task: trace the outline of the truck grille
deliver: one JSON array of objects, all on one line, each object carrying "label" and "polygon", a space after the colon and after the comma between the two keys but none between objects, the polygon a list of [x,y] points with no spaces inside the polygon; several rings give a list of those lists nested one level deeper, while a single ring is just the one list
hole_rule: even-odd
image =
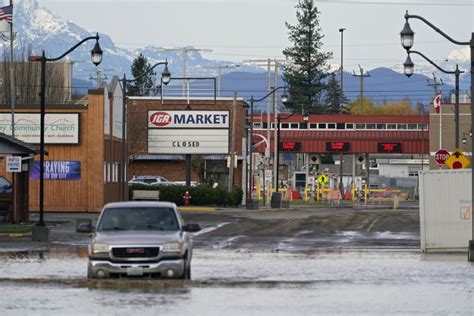
[{"label": "truck grille", "polygon": [[154,257],[158,256],[159,252],[159,248],[157,247],[125,247],[123,248],[113,248],[112,251],[114,257],[119,258],[147,258]]}]

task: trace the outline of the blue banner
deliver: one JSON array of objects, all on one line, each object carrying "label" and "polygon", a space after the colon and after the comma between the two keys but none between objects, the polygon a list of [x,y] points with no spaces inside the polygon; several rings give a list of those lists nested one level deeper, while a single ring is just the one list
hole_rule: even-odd
[{"label": "blue banner", "polygon": [[[81,180],[81,161],[71,161],[49,160],[45,160],[44,163],[44,180]],[[35,160],[32,169],[30,169],[29,176],[30,180],[38,180],[40,173],[40,161]]]}]

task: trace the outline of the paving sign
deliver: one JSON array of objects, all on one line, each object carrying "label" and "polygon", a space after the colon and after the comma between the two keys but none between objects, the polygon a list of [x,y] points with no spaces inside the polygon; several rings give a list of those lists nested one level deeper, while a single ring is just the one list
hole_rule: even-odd
[{"label": "paving sign", "polygon": [[[44,161],[44,180],[81,180],[81,161],[66,161],[52,160]],[[33,167],[30,171],[29,176],[31,180],[38,180],[40,177],[40,161],[35,160]]]}]

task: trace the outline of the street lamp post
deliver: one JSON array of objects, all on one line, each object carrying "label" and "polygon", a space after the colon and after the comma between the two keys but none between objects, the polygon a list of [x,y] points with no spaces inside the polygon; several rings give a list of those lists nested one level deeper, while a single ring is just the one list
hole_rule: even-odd
[{"label": "street lamp post", "polygon": [[[468,46],[470,47],[471,77],[471,130],[473,130],[474,124],[474,32],[471,32],[471,37],[470,41],[459,41],[455,40],[449,36],[423,17],[416,15],[410,15],[407,10],[404,17],[406,21],[404,27],[400,33],[402,46],[408,51],[413,46],[414,40],[414,33],[409,24],[409,19],[416,19],[420,20],[451,42],[457,45]],[[474,261],[474,213],[473,215],[474,207],[474,170],[472,170],[471,189],[471,207],[472,229],[472,235],[468,247],[468,260],[472,262]],[[474,142],[471,142],[471,161],[474,156]]]},{"label": "street lamp post", "polygon": [[[39,176],[40,180],[39,187],[39,221],[37,226],[41,227],[45,227],[44,218],[44,160],[45,146],[44,142],[45,108],[46,73],[46,62],[58,61],[73,51],[85,42],[89,40],[96,40],[95,45],[91,52],[91,58],[93,63],[97,66],[102,62],[102,51],[99,44],[99,36],[97,32],[96,36],[91,36],[83,39],[60,56],[55,58],[47,58],[43,49],[41,56],[30,56],[28,61],[41,63],[40,84],[40,94],[39,92],[40,100],[40,157]],[[48,230],[44,229],[38,236],[39,237],[33,236],[33,240],[42,239],[38,241],[48,241]]]},{"label": "street lamp post", "polygon": [[414,72],[414,64],[410,58],[410,54],[416,54],[422,57],[439,70],[444,73],[449,74],[455,74],[455,147],[459,149],[459,134],[460,136],[459,127],[459,84],[459,77],[461,73],[465,72],[460,70],[457,64],[455,71],[449,71],[445,70],[439,66],[422,53],[417,51],[408,49],[407,51],[408,55],[406,60],[404,63],[404,72],[407,77],[410,77]]},{"label": "street lamp post", "polygon": [[463,135],[462,142],[464,146],[467,142],[467,140],[466,136],[470,136],[468,137],[472,138],[472,131],[471,129],[468,133],[464,132],[463,131]]},{"label": "street lamp post", "polygon": [[341,103],[344,95],[343,88],[343,32],[347,29],[343,28],[340,28],[339,31],[341,34],[341,60],[340,73],[340,77],[341,95]]},{"label": "street lamp post", "polygon": [[[281,118],[281,113],[278,113],[277,118],[277,140],[276,157],[277,165],[276,180],[277,186],[276,184],[275,192],[279,192],[279,180],[278,182],[279,176],[279,170],[278,165],[279,167],[280,141],[280,125],[282,117]],[[309,114],[305,112],[303,115],[303,120],[306,125],[309,119]],[[295,112],[283,117],[283,119],[287,119],[296,114],[296,112]]]},{"label": "street lamp post", "polygon": [[[248,142],[249,164],[249,170],[248,174],[249,174],[247,181],[248,185],[247,186],[247,204],[251,202],[253,206],[253,196],[252,198],[253,188],[252,186],[253,182],[253,124],[253,120],[254,102],[260,102],[264,100],[275,93],[280,89],[285,89],[282,95],[281,94],[281,99],[282,103],[288,102],[288,96],[286,93],[286,87],[278,87],[271,90],[268,94],[263,97],[259,99],[254,99],[253,94],[249,100],[250,104],[250,134]],[[278,171],[278,165],[277,168]],[[278,144],[277,147],[278,148]]]},{"label": "street lamp post", "polygon": [[132,79],[127,79],[125,73],[123,78],[118,80],[122,83],[122,131],[121,154],[121,164],[120,187],[120,200],[125,202],[127,189],[126,186],[126,179],[125,175],[126,171],[126,123],[127,99],[127,83],[135,82],[141,79],[155,68],[160,65],[166,65],[162,73],[162,82],[166,85],[170,82],[171,76],[167,66],[169,62],[165,61],[163,62],[158,62],[137,77]]}]

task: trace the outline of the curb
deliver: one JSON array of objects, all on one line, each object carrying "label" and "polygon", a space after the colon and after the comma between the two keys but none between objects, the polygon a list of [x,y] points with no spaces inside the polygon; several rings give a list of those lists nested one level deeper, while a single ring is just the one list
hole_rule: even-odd
[{"label": "curb", "polygon": [[217,210],[217,208],[209,207],[179,207],[177,208],[181,211],[188,212],[196,211],[209,212],[213,212]]},{"label": "curb", "polygon": [[1,237],[16,238],[23,237],[27,236],[27,233],[1,233],[0,236]]}]

